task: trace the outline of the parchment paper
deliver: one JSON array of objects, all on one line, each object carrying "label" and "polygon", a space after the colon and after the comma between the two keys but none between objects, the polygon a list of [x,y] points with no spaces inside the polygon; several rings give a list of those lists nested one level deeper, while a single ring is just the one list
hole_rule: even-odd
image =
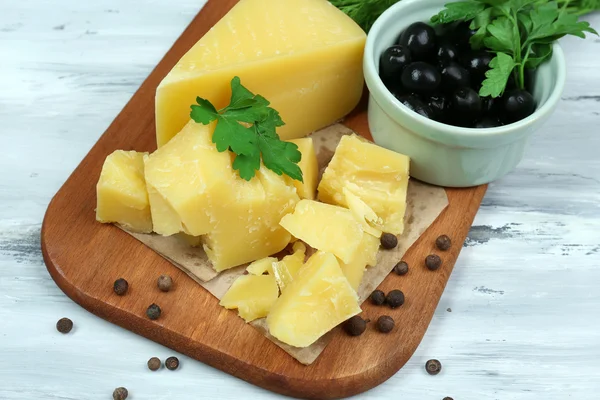
[{"label": "parchment paper", "polygon": [[[398,246],[394,250],[379,251],[377,266],[367,268],[358,291],[360,303],[367,299],[372,291],[381,283],[408,249],[435,220],[449,203],[444,189],[410,180],[408,190],[404,233],[399,238]],[[137,239],[160,254],[191,277],[219,299],[224,295],[236,278],[245,273],[245,265],[228,270],[219,274],[215,272],[201,247],[192,247],[180,236],[164,237],[154,234],[141,234],[128,232]],[[353,133],[350,129],[340,124],[336,124],[312,134],[321,173],[331,159],[342,136]],[[325,335],[307,348],[295,348],[279,341],[268,333],[265,318],[251,322],[250,324],[301,363],[307,365],[315,361],[331,339],[331,332]]]}]

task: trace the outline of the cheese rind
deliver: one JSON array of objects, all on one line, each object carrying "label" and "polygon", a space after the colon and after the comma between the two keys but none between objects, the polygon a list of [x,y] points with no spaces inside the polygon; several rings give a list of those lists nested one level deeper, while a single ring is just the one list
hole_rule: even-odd
[{"label": "cheese rind", "polygon": [[404,216],[406,208],[406,199],[409,176],[409,157],[378,146],[367,141],[355,135],[349,135],[342,138],[331,161],[324,172],[323,176],[318,188],[318,199],[326,203],[340,205],[347,208],[348,204],[344,192],[345,188],[369,206],[382,220],[381,229],[387,232],[395,234],[402,234],[404,227]]},{"label": "cheese rind", "polygon": [[354,217],[348,209],[311,200],[301,200],[296,206],[294,212],[283,217],[280,224],[291,234],[314,248],[333,253],[345,263],[350,262],[353,258],[356,250],[363,238],[364,232],[361,224]]},{"label": "cheese rind", "polygon": [[305,199],[314,200],[316,197],[316,190],[318,182],[319,167],[312,138],[300,138],[302,139],[289,140],[298,146],[298,148],[302,155],[301,161],[298,164],[303,174],[303,182],[286,177],[286,179],[296,187],[297,192],[301,199]]},{"label": "cheese rind", "polygon": [[307,262],[300,270],[297,276],[285,290],[272,307],[267,317],[267,323],[270,334],[286,344],[297,347],[305,347],[310,345],[323,335],[345,320],[361,312],[356,292],[351,287],[343,273],[335,256],[330,253],[319,251],[309,258]]},{"label": "cheese rind", "polygon": [[359,101],[363,88],[362,60],[366,34],[352,19],[325,0],[242,0],[235,6],[185,54],[159,85],[156,95],[156,115],[157,143],[159,147],[168,142],[188,121],[190,107],[198,96],[208,99],[219,109],[228,105],[230,95],[229,84],[233,76],[239,76],[243,85],[253,92],[261,95],[270,101],[273,108],[279,111],[286,125],[277,130],[282,139],[298,138],[334,122],[350,112]]},{"label": "cheese rind", "polygon": [[224,307],[230,309],[238,309],[239,316],[247,322],[267,316],[270,310],[277,299],[279,294],[279,290],[276,282],[273,276],[269,275],[242,275],[236,279],[232,285],[222,298],[219,304]]},{"label": "cheese rind", "polygon": [[148,233],[152,231],[152,223],[149,203],[144,176],[144,165],[143,158],[146,153],[140,153],[133,151],[127,151],[117,150],[108,156],[103,165],[99,180],[96,186],[97,196],[96,218],[99,222],[108,223],[118,223],[127,229],[137,232]]}]

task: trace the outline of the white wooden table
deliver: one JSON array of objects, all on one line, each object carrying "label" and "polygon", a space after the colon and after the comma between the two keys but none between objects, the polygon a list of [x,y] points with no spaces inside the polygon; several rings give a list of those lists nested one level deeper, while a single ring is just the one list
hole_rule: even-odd
[{"label": "white wooden table", "polygon": [[[0,311],[0,399],[21,400],[72,399],[109,399],[115,386],[127,386],[133,399],[277,399],[275,395],[181,355],[181,370],[151,373],[145,363],[152,355],[164,359],[175,352],[97,318],[68,299],[51,280],[42,260],[39,241],[41,220],[51,198],[203,4],[204,0],[53,0],[0,0]],[[441,400],[445,395],[458,399],[600,399],[600,57],[599,38],[563,40],[568,62],[568,81],[561,105],[545,128],[534,137],[524,160],[515,172],[491,186],[425,338],[408,364],[387,382],[359,397],[367,399]],[[428,358],[439,358],[445,367],[441,374],[431,378],[422,367]],[[67,336],[56,332],[55,321],[66,315],[75,322],[75,330]],[[600,29],[600,14],[588,18]]]}]

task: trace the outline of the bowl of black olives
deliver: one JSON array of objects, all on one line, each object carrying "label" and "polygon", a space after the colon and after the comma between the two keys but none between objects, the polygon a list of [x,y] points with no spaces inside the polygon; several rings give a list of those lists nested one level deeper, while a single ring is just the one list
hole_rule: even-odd
[{"label": "bowl of black olives", "polygon": [[519,89],[510,77],[502,94],[495,97],[481,95],[481,89],[495,54],[484,49],[474,50],[469,39],[476,33],[466,22],[433,26],[429,20],[442,9],[449,0],[402,0],[391,7],[379,17],[369,32],[365,49],[364,66],[365,80],[370,92],[368,117],[370,129],[375,142],[382,146],[409,156],[411,160],[411,176],[428,183],[451,187],[468,187],[491,182],[512,171],[521,160],[528,138],[550,117],[559,101],[563,90],[566,77],[564,54],[558,44],[552,44],[552,56],[534,70],[528,72],[526,89]]}]

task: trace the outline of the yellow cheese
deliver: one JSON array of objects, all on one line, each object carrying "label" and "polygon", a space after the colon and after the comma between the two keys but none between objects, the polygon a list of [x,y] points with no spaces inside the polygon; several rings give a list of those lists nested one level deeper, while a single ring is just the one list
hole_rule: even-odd
[{"label": "yellow cheese", "polygon": [[289,233],[278,224],[282,217],[292,211],[295,205],[299,200],[294,187],[286,184],[285,179],[262,165],[256,176],[248,182],[235,175],[235,182],[229,186],[229,193],[215,201],[211,208],[210,215],[214,225],[211,231],[203,237],[205,250],[216,271],[220,271],[274,254],[284,249],[290,241],[291,237]]},{"label": "yellow cheese", "polygon": [[294,185],[300,198],[305,199],[314,200],[316,196],[316,190],[318,182],[319,167],[312,138],[302,138],[289,141],[296,144],[302,154],[301,160],[298,164],[303,174],[303,182],[286,177],[286,179]]},{"label": "yellow cheese", "polygon": [[[343,191],[347,205],[353,215],[362,225],[365,232],[378,238],[381,236],[382,232],[380,228],[383,222],[381,218],[379,218],[373,210],[357,196],[352,193],[346,186]],[[375,228],[371,225],[377,226]]]},{"label": "yellow cheese", "polygon": [[366,266],[375,266],[377,263],[377,257],[380,245],[379,239],[369,234],[365,234],[353,260],[349,263],[340,263],[343,272],[353,289],[357,290],[362,280]]},{"label": "yellow cheese", "polygon": [[345,187],[370,207],[382,221],[381,227],[384,231],[396,234],[402,234],[404,227],[404,216],[406,208],[406,199],[409,174],[409,157],[375,145],[355,135],[350,135],[342,138],[330,163],[324,173],[318,188],[318,199],[327,203],[348,206],[343,190]]},{"label": "yellow cheese", "polygon": [[294,245],[294,253],[285,257],[280,261],[272,265],[273,274],[277,282],[281,292],[288,286],[289,286],[296,276],[301,267],[304,265],[306,247],[300,242],[296,242]]},{"label": "yellow cheese", "polygon": [[283,342],[296,347],[305,347],[310,345],[327,332],[345,320],[361,312],[357,295],[348,282],[342,271],[336,258],[333,254],[319,251],[312,256],[300,270],[296,278],[286,289],[272,307],[267,317],[267,323],[270,334]]},{"label": "yellow cheese", "polygon": [[231,159],[228,152],[219,153],[212,142],[212,132],[215,124],[203,125],[190,121],[180,133],[166,146],[162,147],[145,159],[145,172],[155,232],[164,235],[170,235],[183,231],[192,236],[207,234],[213,226],[209,210],[212,203],[229,194],[229,190],[234,178],[234,173],[231,167]]},{"label": "yellow cheese", "polygon": [[239,316],[247,322],[267,316],[271,308],[278,298],[279,292],[276,281],[272,275],[242,275],[236,279],[232,285],[222,298],[219,305],[229,309],[238,309]]},{"label": "yellow cheese", "polygon": [[310,200],[302,200],[297,204],[293,213],[284,216],[281,221],[281,225],[290,233],[314,248],[333,253],[345,263],[350,262],[354,257],[356,250],[363,238],[364,232],[361,224],[356,220],[348,209]]},{"label": "yellow cheese", "polygon": [[128,229],[133,231],[147,233],[152,231],[152,223],[149,203],[144,176],[144,165],[143,158],[146,153],[140,153],[133,151],[127,151],[117,150],[108,156],[105,161],[96,187],[97,195],[96,219],[101,222],[108,223],[116,222]]},{"label": "yellow cheese", "polygon": [[193,236],[186,234],[182,232],[178,234],[179,238],[180,238],[191,247],[200,247],[202,244],[202,238],[199,236]]},{"label": "yellow cheese", "polygon": [[249,274],[258,275],[262,275],[266,272],[269,274],[273,275],[273,264],[278,262],[277,258],[273,257],[268,257],[252,262],[246,269]]},{"label": "yellow cheese", "polygon": [[209,99],[219,110],[229,104],[229,83],[234,76],[239,76],[243,85],[252,91],[265,97],[280,114],[286,125],[277,130],[283,139],[298,138],[334,122],[350,112],[359,101],[363,88],[362,58],[366,36],[363,30],[342,12],[325,0],[241,0],[185,54],[159,85],[156,95],[156,117],[157,143],[159,147],[168,142],[189,120],[190,107],[198,96]]}]

